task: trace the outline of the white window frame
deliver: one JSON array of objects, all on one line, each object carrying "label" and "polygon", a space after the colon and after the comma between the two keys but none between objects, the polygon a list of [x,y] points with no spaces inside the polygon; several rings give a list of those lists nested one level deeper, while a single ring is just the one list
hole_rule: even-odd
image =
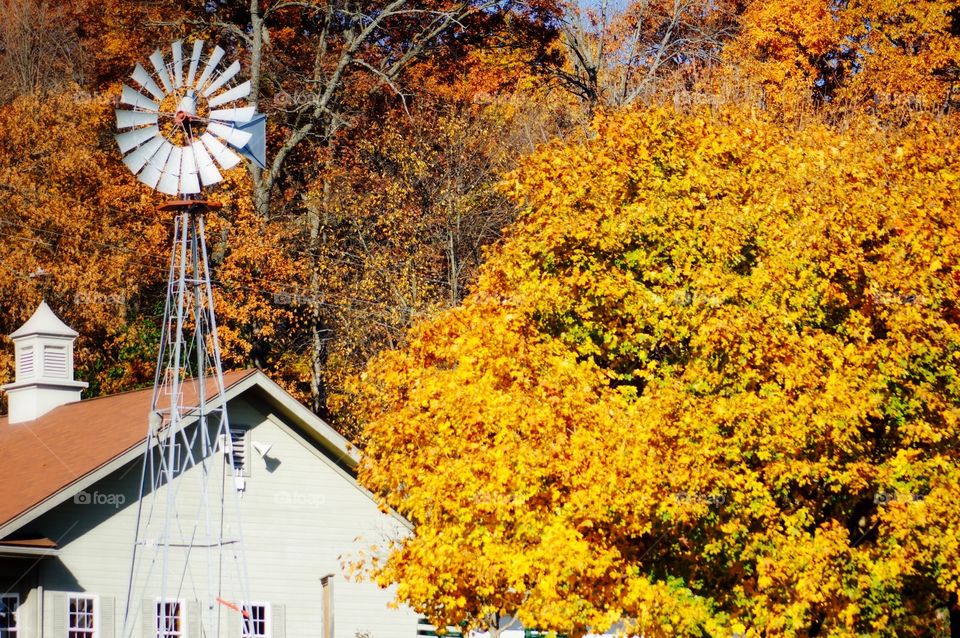
[{"label": "white window frame", "polygon": [[[154,616],[154,622],[155,634],[157,638],[186,638],[188,634],[187,627],[187,608],[186,601],[182,599],[168,599],[162,600],[158,598],[155,599]],[[171,633],[162,628],[161,622],[161,618],[166,619],[166,605],[176,604],[178,612],[180,629],[174,633]]]},{"label": "white window frame", "polygon": [[8,593],[0,595],[0,599],[9,610],[9,600],[13,601],[14,607],[12,611],[13,615],[13,627],[7,628],[0,628],[0,638],[16,638],[20,635],[18,621],[19,617],[20,597],[18,593]]},{"label": "white window frame", "polygon": [[261,607],[264,611],[264,633],[260,634],[250,633],[245,632],[246,619],[241,614],[241,627],[240,638],[269,638],[272,634],[272,613],[270,603],[267,603],[255,601],[249,604],[245,603],[242,607],[244,610],[255,607]]},{"label": "white window frame", "polygon": [[[99,596],[87,593],[67,593],[66,610],[67,617],[65,623],[67,630],[67,637],[71,638],[71,632],[84,632],[78,635],[78,638],[99,638],[100,634],[100,605]],[[93,606],[93,611],[92,615],[93,623],[93,630],[91,634],[87,628],[79,628],[71,626],[71,603],[78,600],[88,600],[92,602]]]}]

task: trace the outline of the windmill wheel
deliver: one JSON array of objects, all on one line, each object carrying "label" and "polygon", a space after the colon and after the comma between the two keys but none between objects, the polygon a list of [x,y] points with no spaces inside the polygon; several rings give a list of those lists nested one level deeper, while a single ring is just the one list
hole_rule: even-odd
[{"label": "windmill wheel", "polygon": [[200,193],[202,187],[212,186],[223,180],[220,169],[228,170],[239,164],[242,156],[259,167],[265,168],[265,116],[246,104],[252,88],[250,81],[236,82],[241,68],[238,60],[220,70],[225,51],[218,45],[204,58],[204,40],[194,41],[190,58],[184,59],[182,39],[170,45],[171,59],[168,63],[159,47],[149,58],[152,72],[138,62],[131,77],[138,89],[124,84],[120,102],[133,108],[116,110],[118,133],[115,137],[126,165],[139,180],[157,191],[173,196],[188,196]]}]

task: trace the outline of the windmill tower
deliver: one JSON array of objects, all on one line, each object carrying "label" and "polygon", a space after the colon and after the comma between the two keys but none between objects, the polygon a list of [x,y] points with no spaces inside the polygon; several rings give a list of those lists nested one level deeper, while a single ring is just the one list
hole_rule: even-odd
[{"label": "windmill tower", "polygon": [[[265,117],[244,102],[251,92],[250,81],[236,82],[241,63],[221,66],[226,51],[218,46],[205,56],[203,41],[196,40],[187,58],[181,40],[170,45],[168,59],[159,48],[149,58],[151,71],[138,62],[131,77],[138,89],[124,84],[120,101],[131,108],[117,109],[117,142],[126,165],[142,183],[173,198],[159,208],[173,216],[173,235],[163,324],[142,469],[139,505],[122,636],[145,635],[170,638],[183,636],[211,638],[225,635],[224,629],[259,622],[248,614],[246,604],[251,601],[239,514],[243,479],[238,472],[225,401],[211,407],[209,400],[225,392],[205,234],[205,217],[221,205],[204,198],[203,190],[224,180],[219,170],[238,166],[242,157],[264,168]],[[139,623],[142,633],[134,634]]]}]

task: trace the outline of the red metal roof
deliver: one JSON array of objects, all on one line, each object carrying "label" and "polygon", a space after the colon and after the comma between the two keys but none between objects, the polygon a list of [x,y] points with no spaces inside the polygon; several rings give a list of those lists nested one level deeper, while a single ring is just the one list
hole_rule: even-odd
[{"label": "red metal roof", "polygon": [[[6,416],[0,417],[0,485],[4,486],[3,496],[0,500],[0,527],[40,504],[46,499],[145,441],[147,430],[147,419],[152,397],[152,388],[90,399],[63,405],[33,421],[9,424]],[[251,369],[224,373],[225,388],[229,388],[257,371]],[[185,404],[195,402],[197,385],[194,380],[184,385]],[[207,378],[205,394],[213,399],[217,393],[214,378]]]}]

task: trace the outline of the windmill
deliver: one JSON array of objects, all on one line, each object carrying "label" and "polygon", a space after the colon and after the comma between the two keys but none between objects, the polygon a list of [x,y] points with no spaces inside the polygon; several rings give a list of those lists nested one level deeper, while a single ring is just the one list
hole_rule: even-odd
[{"label": "windmill", "polygon": [[217,45],[206,55],[203,40],[194,41],[187,58],[182,39],[169,46],[169,56],[158,48],[149,56],[150,69],[137,62],[131,78],[135,86],[123,85],[120,102],[128,108],[117,109],[117,141],[125,165],[145,185],[173,198],[158,208],[173,215],[173,234],[165,308],[140,485],[140,494],[122,638],[131,638],[139,622],[145,634],[159,638],[220,636],[224,627],[252,629],[245,602],[251,601],[239,514],[243,482],[238,469],[225,402],[210,408],[207,400],[225,393],[205,235],[205,216],[221,205],[204,198],[204,190],[224,180],[220,171],[236,167],[244,158],[263,169],[265,162],[265,117],[246,103],[252,89],[249,81],[239,82],[240,63],[224,64],[225,50]]}]

